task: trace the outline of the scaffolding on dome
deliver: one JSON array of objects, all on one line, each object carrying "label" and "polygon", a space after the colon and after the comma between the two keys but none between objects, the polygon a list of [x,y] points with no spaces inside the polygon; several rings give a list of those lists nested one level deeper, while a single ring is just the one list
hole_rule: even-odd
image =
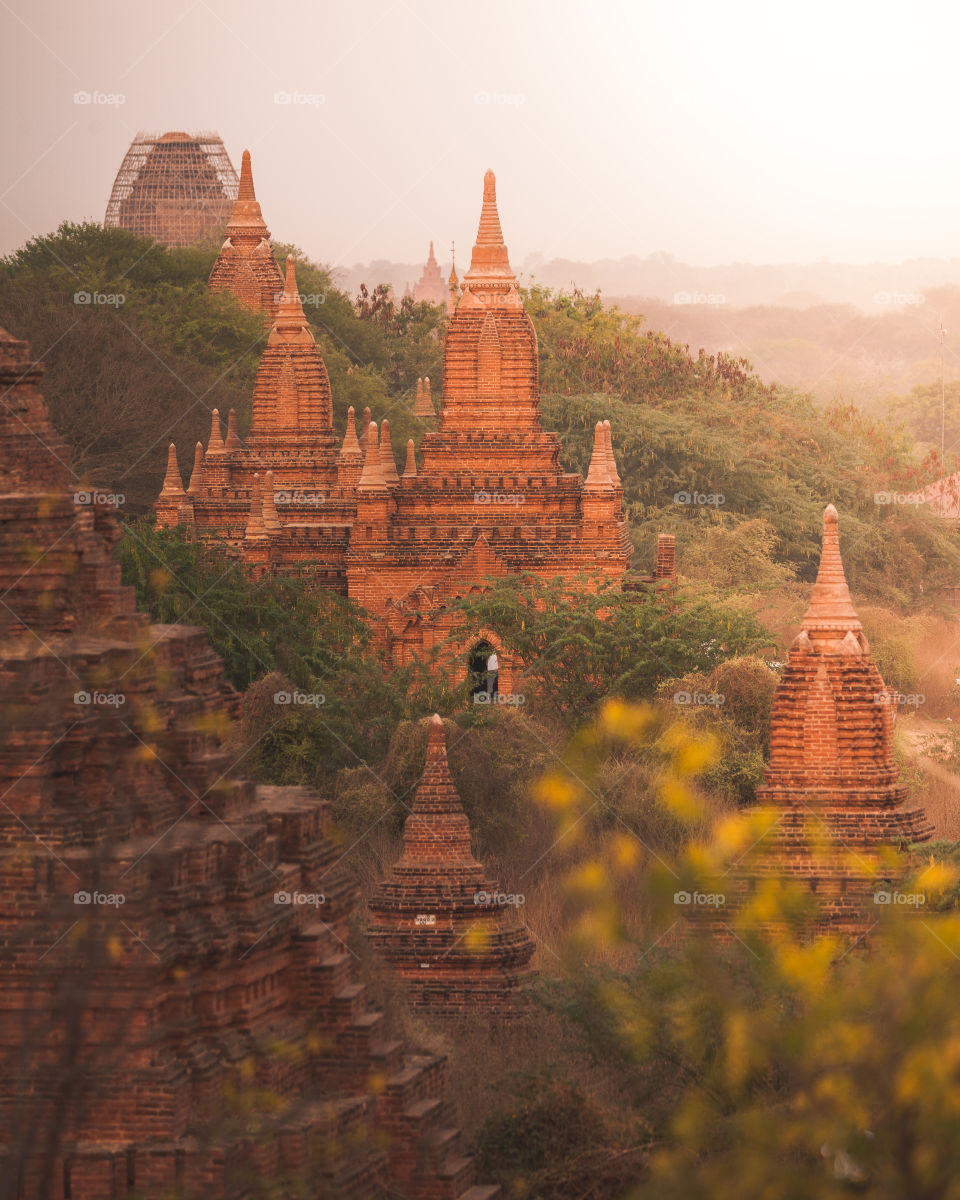
[{"label": "scaffolding on dome", "polygon": [[214,132],[154,134],[140,131],[126,153],[115,180],[104,218],[105,227],[120,228],[171,246],[185,246],[210,237],[223,237],[238,192],[239,179],[220,136]]}]

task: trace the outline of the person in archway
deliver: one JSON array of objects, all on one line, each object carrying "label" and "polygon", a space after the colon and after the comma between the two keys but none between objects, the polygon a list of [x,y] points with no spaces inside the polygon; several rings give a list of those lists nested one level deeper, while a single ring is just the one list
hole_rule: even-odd
[{"label": "person in archway", "polygon": [[498,679],[499,663],[496,651],[493,649],[487,659],[486,664],[487,682],[486,686],[487,690],[487,694],[491,697],[498,694]]}]

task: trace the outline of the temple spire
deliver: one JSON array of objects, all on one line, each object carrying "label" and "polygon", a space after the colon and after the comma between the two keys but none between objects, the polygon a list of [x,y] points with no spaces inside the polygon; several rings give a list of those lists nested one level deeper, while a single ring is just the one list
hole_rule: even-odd
[{"label": "temple spire", "polygon": [[375,422],[370,421],[367,427],[364,439],[364,456],[363,469],[357,486],[358,490],[369,491],[386,491],[387,487],[383,474],[377,426]]},{"label": "temple spire", "polygon": [[203,485],[203,481],[204,453],[202,443],[198,440],[195,447],[195,453],[193,467],[187,491],[191,495],[197,495],[200,491]]},{"label": "temple spire", "polygon": [[849,631],[860,634],[862,627],[852,601],[846,579],[839,547],[838,524],[838,512],[831,503],[824,511],[822,552],[816,581],[813,587],[810,604],[802,622],[802,628],[809,633],[842,635]]},{"label": "temple spire", "polygon": [[161,497],[181,497],[185,494],[179,468],[175,445],[172,441],[168,448],[167,468],[161,493]]},{"label": "temple spire", "polygon": [[237,422],[236,409],[230,408],[228,415],[228,427],[226,440],[224,445],[227,452],[232,452],[244,449],[242,443],[239,437]]},{"label": "temple spire", "polygon": [[403,473],[403,478],[416,477],[417,473],[417,469],[415,453],[415,446],[412,438],[408,440],[405,467]]},{"label": "temple spire", "polygon": [[616,487],[622,486],[615,459],[612,443],[612,434],[611,425],[609,420],[603,421],[603,436],[608,477],[611,484]]},{"label": "temple spire", "polygon": [[605,440],[602,422],[597,421],[595,425],[593,450],[585,486],[591,489],[600,489],[609,483],[609,473],[606,459]]},{"label": "temple spire", "polygon": [[509,260],[507,248],[503,239],[496,199],[496,177],[491,169],[484,175],[483,198],[476,242],[473,251],[470,268],[464,278],[465,287],[485,279],[502,281],[515,279]]},{"label": "temple spire", "polygon": [[348,410],[345,432],[340,451],[341,455],[348,454],[358,454],[362,453],[356,430],[355,417],[355,411],[352,405]]},{"label": "temple spire", "polygon": [[252,176],[251,157],[249,151],[245,149],[242,154],[241,170],[237,201],[256,201]]},{"label": "temple spire", "polygon": [[266,536],[266,532],[263,519],[263,505],[260,474],[255,471],[251,491],[249,513],[245,533],[245,540],[259,539]]},{"label": "temple spire", "polygon": [[429,720],[425,768],[404,827],[403,848],[400,863],[439,861],[448,865],[455,862],[465,865],[477,866],[471,850],[470,826],[450,770],[447,754],[446,735],[442,719],[435,713]]},{"label": "temple spire", "polygon": [[399,477],[397,471],[391,443],[389,421],[386,417],[382,419],[380,433],[380,453],[383,476],[387,486],[392,486],[399,482]]},{"label": "temple spire", "polygon": [[223,440],[219,415],[219,409],[213,408],[211,416],[211,430],[206,452],[206,456],[217,455],[225,453],[225,446]]}]

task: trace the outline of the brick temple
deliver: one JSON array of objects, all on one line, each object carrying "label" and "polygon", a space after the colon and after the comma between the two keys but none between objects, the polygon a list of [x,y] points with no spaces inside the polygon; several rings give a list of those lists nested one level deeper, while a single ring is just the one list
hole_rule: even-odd
[{"label": "brick temple", "polygon": [[[530,572],[543,578],[587,576],[620,581],[632,553],[608,422],[597,426],[588,479],[560,467],[560,440],[540,425],[538,340],[523,303],[501,230],[493,171],[486,172],[477,241],[445,334],[442,395],[437,402],[425,381],[417,413],[428,427],[436,403],[436,419],[416,450],[408,446],[400,475],[386,420],[355,429],[352,412],[339,447],[333,431],[330,389],[324,364],[300,303],[293,260],[288,258],[285,286],[254,386],[252,433],[243,445],[232,423],[225,441],[217,412],[208,445],[195,450],[193,472],[185,490],[173,447],[163,490],[156,504],[158,525],[189,525],[201,535],[223,538],[257,571],[289,572],[311,567],[326,586],[352,597],[371,614],[388,659],[399,664],[429,657],[442,645],[464,674],[469,654],[501,647],[495,630],[475,630],[454,641],[453,600],[484,588],[486,579]],[[501,659],[500,690],[514,690],[518,665]]]},{"label": "brick temple", "polygon": [[535,946],[519,915],[520,897],[501,892],[500,884],[485,877],[483,866],[472,856],[470,827],[448,765],[444,724],[436,713],[429,722],[425,769],[405,824],[401,855],[368,903],[371,918],[366,937],[406,984],[411,1004],[447,1017],[460,1016],[473,1009],[506,1017],[515,1011],[516,987],[531,974],[529,963]]},{"label": "brick temple", "polygon": [[757,797],[758,805],[773,811],[777,820],[754,859],[763,874],[774,873],[808,887],[819,903],[819,928],[859,934],[883,915],[873,901],[879,882],[850,868],[852,862],[868,867],[874,851],[883,845],[900,847],[929,839],[932,831],[922,808],[908,806],[892,749],[896,703],[873,660],[847,585],[839,547],[837,510],[831,504],[824,512],[822,556],[809,605],[776,692],[772,710],[770,758]]},{"label": "brick temple", "polygon": [[430,241],[428,257],[421,276],[414,286],[412,296],[415,302],[426,302],[439,306],[446,306],[448,299],[448,286],[443,280],[441,268],[435,257],[433,241]]},{"label": "brick temple", "polygon": [[270,321],[276,318],[285,280],[271,247],[270,234],[255,196],[250,153],[243,150],[238,194],[227,227],[225,240],[209,276],[208,285],[211,291],[231,292],[240,302],[254,309],[262,310]]},{"label": "brick temple", "polygon": [[346,940],[359,892],[328,835],[329,809],[310,788],[257,786],[234,777],[226,735],[238,700],[201,628],[150,625],[110,555],[120,533],[110,497],[73,493],[68,451],[52,428],[26,344],[0,332],[0,587],[0,655],[4,694],[4,736],[0,759],[0,915],[6,967],[0,980],[0,1172],[18,1200],[115,1200],[132,1195],[234,1200],[259,1194],[258,1178],[316,1199],[490,1200],[496,1189],[476,1186],[445,1096],[445,1061],[392,1040],[356,978]]}]

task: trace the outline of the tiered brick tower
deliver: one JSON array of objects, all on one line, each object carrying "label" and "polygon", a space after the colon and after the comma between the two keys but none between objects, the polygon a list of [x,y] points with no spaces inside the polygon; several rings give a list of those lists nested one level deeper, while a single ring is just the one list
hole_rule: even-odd
[{"label": "tiered brick tower", "polygon": [[209,278],[208,285],[211,291],[229,291],[243,303],[254,309],[262,309],[270,321],[276,318],[281,296],[284,290],[284,277],[271,249],[270,234],[255,196],[250,153],[244,149],[238,195],[227,228],[227,235]]},{"label": "tiered brick tower", "polygon": [[[375,501],[362,499],[363,481],[358,490],[358,515],[348,554],[349,594],[376,616],[385,617],[393,659],[404,662],[442,642],[452,629],[447,604],[456,596],[481,587],[485,577],[525,572],[546,576],[573,576],[582,571],[619,579],[627,568],[631,550],[608,426],[597,426],[592,472],[586,482],[559,467],[560,439],[540,427],[537,338],[522,302],[500,228],[493,172],[486,172],[481,215],[472,262],[446,336],[439,429],[426,433],[419,448],[421,463],[415,476],[408,474]],[[512,664],[501,662],[501,690],[513,688]],[[500,650],[492,632],[476,632]]]},{"label": "tiered brick tower", "polygon": [[425,301],[436,305],[445,306],[448,298],[448,290],[443,280],[441,269],[435,257],[433,241],[430,241],[428,259],[424,267],[423,273],[413,289],[413,299],[417,302]]},{"label": "tiered brick tower", "polygon": [[436,713],[430,720],[425,770],[404,829],[402,854],[369,903],[372,919],[366,936],[408,985],[412,1004],[442,1015],[455,1017],[475,1008],[507,1016],[515,1011],[515,988],[529,973],[534,944],[518,915],[517,896],[505,897],[472,855],[469,820],[464,812],[449,769],[443,723]]},{"label": "tiered brick tower", "polygon": [[356,508],[354,492],[362,461],[351,414],[343,444],[338,449],[333,431],[330,387],[325,365],[301,306],[292,256],[288,258],[284,291],[261,359],[254,388],[252,430],[245,446],[240,442],[233,419],[224,443],[219,415],[214,409],[210,440],[191,477],[187,506],[177,490],[179,475],[173,449],[164,488],[155,504],[159,526],[190,525],[202,536],[216,536],[230,543],[257,570],[297,570],[305,563],[318,571],[320,582],[335,591],[346,592],[345,557]]},{"label": "tiered brick tower", "polygon": [[129,1195],[234,1200],[259,1193],[257,1177],[318,1199],[490,1200],[495,1190],[472,1186],[472,1161],[461,1156],[444,1093],[444,1061],[384,1039],[382,1015],[369,1009],[345,945],[358,887],[337,865],[342,855],[327,838],[328,809],[309,788],[261,787],[233,779],[223,736],[236,697],[201,629],[148,624],[109,555],[119,529],[105,504],[76,505],[68,483],[67,451],[51,427],[26,344],[0,333],[0,588],[0,657],[4,726],[0,765],[0,936],[5,950],[0,990],[0,1178],[20,1200],[118,1200]]},{"label": "tiered brick tower", "polygon": [[[893,730],[896,706],[870,656],[869,647],[849,593],[839,548],[837,510],[831,505],[825,509],[822,556],[809,607],[793,646],[772,706],[770,759],[757,798],[759,804],[776,811],[778,819],[757,857],[763,869],[801,880],[818,895],[823,926],[853,932],[864,929],[881,915],[873,903],[877,882],[850,873],[850,857],[885,844],[899,845],[928,839],[932,831],[921,808],[905,808],[906,789],[900,785],[893,753]],[[834,843],[833,850],[815,851],[812,844],[825,837]]]}]

